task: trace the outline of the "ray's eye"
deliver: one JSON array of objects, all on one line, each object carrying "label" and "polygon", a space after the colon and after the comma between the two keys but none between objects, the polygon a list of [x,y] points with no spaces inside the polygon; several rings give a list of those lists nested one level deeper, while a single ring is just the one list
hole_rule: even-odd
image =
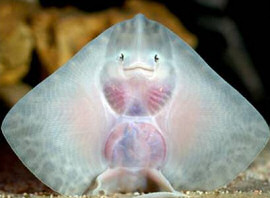
[{"label": "ray's eye", "polygon": [[157,54],[154,56],[155,63],[156,62],[158,62],[159,58]]},{"label": "ray's eye", "polygon": [[122,52],[119,57],[119,59],[120,61],[124,61],[124,56]]}]

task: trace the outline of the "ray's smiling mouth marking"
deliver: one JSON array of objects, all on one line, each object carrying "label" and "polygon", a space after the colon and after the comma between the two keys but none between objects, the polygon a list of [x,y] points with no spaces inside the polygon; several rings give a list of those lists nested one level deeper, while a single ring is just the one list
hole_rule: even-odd
[{"label": "ray's smiling mouth marking", "polygon": [[155,68],[157,67],[152,67],[152,68],[148,66],[142,66],[139,64],[137,64],[133,66],[124,67],[123,70],[124,74],[128,77],[131,77],[135,75],[135,76],[137,75],[141,75],[147,78],[152,78],[154,76]]},{"label": "ray's smiling mouth marking", "polygon": [[140,70],[144,70],[150,72],[154,72],[154,69],[150,68],[148,68],[140,66],[136,66],[134,67],[133,65],[132,67],[124,68],[122,69],[125,71]]}]

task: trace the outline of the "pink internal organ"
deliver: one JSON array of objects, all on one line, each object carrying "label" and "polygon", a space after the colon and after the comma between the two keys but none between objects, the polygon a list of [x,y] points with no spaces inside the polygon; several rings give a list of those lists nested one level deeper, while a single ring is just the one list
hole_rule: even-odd
[{"label": "pink internal organ", "polygon": [[109,163],[110,167],[122,167],[145,168],[160,168],[162,165],[165,157],[166,151],[165,141],[162,136],[154,126],[150,124],[146,123],[135,123],[125,123],[121,124],[114,129],[109,137],[105,146],[105,156]]},{"label": "pink internal organ", "polygon": [[133,100],[135,101],[132,101],[132,104],[128,106],[128,111],[126,113],[127,115],[134,116],[146,115],[146,111],[145,107],[144,107],[142,102],[137,100]]},{"label": "pink internal organ", "polygon": [[151,88],[148,93],[147,105],[149,110],[151,114],[153,114],[160,110],[166,103],[169,98],[170,98],[171,94],[171,89],[167,87],[163,86],[156,86]]},{"label": "pink internal organ", "polygon": [[124,89],[123,88],[121,85],[122,84],[109,84],[105,86],[104,85],[104,90],[105,96],[107,99],[109,103],[112,107],[117,113],[123,113],[123,112],[125,109],[125,102],[126,104],[125,98],[126,98]]},{"label": "pink internal organ", "polygon": [[152,115],[158,112],[164,106],[171,96],[171,87],[165,84],[157,83],[158,84],[151,83],[144,85],[139,84],[139,83],[134,86],[130,83],[129,85],[127,82],[125,87],[119,82],[113,82],[107,83],[104,87],[104,92],[108,102],[115,111],[120,114],[126,114],[132,116],[144,116],[148,114]]}]

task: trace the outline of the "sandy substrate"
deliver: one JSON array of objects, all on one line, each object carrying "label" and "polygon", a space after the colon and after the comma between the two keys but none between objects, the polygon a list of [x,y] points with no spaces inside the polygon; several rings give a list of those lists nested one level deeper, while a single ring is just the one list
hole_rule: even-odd
[{"label": "sandy substrate", "polygon": [[[231,198],[235,197],[240,198],[247,198],[252,197],[257,198],[270,198],[270,144],[268,144],[267,148],[261,153],[245,172],[241,173],[238,177],[225,187],[212,192],[204,192],[198,191],[194,192],[184,191],[183,193],[191,197],[214,198]],[[0,148],[1,159],[0,164],[0,198],[19,197],[31,198],[46,197],[50,198],[53,197],[64,197],[57,194],[52,191],[35,178],[19,161],[7,145],[5,145]],[[98,196],[104,198],[123,198],[136,197],[138,193],[133,194],[117,194],[110,196]],[[96,195],[91,197],[97,197]]]}]

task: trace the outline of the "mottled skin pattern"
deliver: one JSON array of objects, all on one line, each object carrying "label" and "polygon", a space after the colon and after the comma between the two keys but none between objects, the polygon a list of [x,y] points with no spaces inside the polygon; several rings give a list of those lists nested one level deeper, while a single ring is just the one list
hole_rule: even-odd
[{"label": "mottled skin pattern", "polygon": [[137,191],[154,192],[143,197],[176,197],[183,196],[179,190],[209,190],[217,188],[228,183],[247,167],[264,147],[269,139],[269,128],[262,117],[251,104],[217,74],[186,44],[177,36],[161,24],[147,19],[142,15],[137,15],[132,19],[118,24],[110,28],[88,44],[67,63],[31,91],[14,106],[3,121],[2,128],[3,133],[12,148],[25,165],[44,183],[54,190],[62,194],[73,195],[91,194],[90,195]]}]

